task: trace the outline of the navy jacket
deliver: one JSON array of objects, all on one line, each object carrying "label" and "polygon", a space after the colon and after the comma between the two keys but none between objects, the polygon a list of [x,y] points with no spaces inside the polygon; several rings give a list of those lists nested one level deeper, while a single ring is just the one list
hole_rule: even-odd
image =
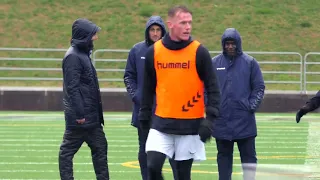
[{"label": "navy jacket", "polygon": [[143,83],[144,70],[145,62],[145,54],[150,45],[152,45],[154,42],[151,41],[149,37],[149,29],[153,24],[159,25],[162,29],[162,38],[166,32],[165,26],[163,21],[160,16],[151,16],[146,24],[145,33],[145,40],[134,45],[130,51],[127,60],[124,76],[124,82],[127,91],[133,102],[133,106],[132,119],[131,124],[136,127],[139,127],[138,115],[140,107],[141,96],[141,92]]},{"label": "navy jacket", "polygon": [[[220,114],[219,118],[215,121],[214,120],[213,136],[218,139],[233,140],[256,136],[257,132],[255,113],[263,99],[265,86],[261,70],[257,61],[252,57],[243,52],[240,34],[235,28],[228,28],[224,33],[221,40],[223,53],[214,57],[212,60],[214,69],[217,75],[221,95]],[[236,41],[237,55],[231,59],[224,50],[224,46],[226,38],[231,38]]]},{"label": "navy jacket", "polygon": [[[86,129],[100,127],[104,122],[100,92],[96,70],[92,64],[90,57],[90,52],[92,51],[93,45],[91,38],[100,28],[86,19],[78,19],[74,24],[72,28],[72,35],[71,46],[66,53],[62,62],[63,78],[63,94],[64,110],[66,125],[66,129]],[[85,124],[78,124],[75,120],[85,118]]]}]

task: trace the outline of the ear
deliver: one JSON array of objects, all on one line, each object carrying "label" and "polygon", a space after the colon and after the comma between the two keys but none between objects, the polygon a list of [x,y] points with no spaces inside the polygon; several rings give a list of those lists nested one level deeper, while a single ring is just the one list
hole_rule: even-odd
[{"label": "ear", "polygon": [[167,23],[168,28],[171,29],[173,26],[173,24],[171,20],[168,20]]}]

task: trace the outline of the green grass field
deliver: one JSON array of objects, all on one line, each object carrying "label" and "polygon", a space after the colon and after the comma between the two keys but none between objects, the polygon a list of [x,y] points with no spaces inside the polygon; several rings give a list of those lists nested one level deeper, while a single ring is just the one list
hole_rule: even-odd
[{"label": "green grass field", "polygon": [[[62,140],[64,125],[63,114],[59,113],[45,113],[37,112],[33,113],[19,112],[2,112],[0,115],[0,160],[0,179],[4,180],[11,179],[20,180],[25,179],[40,180],[59,179],[58,162],[58,158],[59,146]],[[257,114],[258,134],[256,145],[259,165],[257,179],[277,179],[286,180],[303,179],[302,175],[313,175],[315,179],[320,179],[319,172],[315,174],[306,171],[307,167],[314,165],[320,166],[320,156],[319,152],[320,144],[319,132],[320,124],[320,116],[312,114],[305,116],[300,124],[296,124],[294,118],[295,114]],[[126,113],[105,113],[105,119],[106,123],[105,130],[109,145],[109,167],[111,179],[116,180],[136,180],[141,179],[138,167],[137,156],[138,143],[136,130],[130,126],[130,114]],[[193,165],[192,179],[210,180],[217,179],[216,150],[215,144],[212,142],[206,145],[207,156],[207,160]],[[76,155],[74,161],[75,179],[95,179],[89,149],[85,143]],[[238,149],[235,145],[234,162],[234,169],[233,180],[242,180],[240,163]],[[172,179],[172,174],[170,171],[167,161],[164,167],[165,179]],[[300,170],[294,169],[294,167],[301,169]]]},{"label": "green grass field", "polygon": [[[20,0],[2,0],[0,10],[0,32],[1,38],[0,47],[50,48],[68,48],[71,35],[71,25],[76,18],[83,17],[88,18],[103,28],[99,35],[100,40],[95,43],[97,49],[129,49],[136,43],[144,39],[144,33],[145,23],[150,15],[161,15],[165,19],[168,8],[173,5],[180,4],[187,4],[193,12],[193,37],[201,42],[211,51],[221,51],[220,40],[223,31],[228,27],[236,27],[240,32],[243,39],[243,50],[248,51],[284,51],[299,52],[303,55],[309,51],[319,51],[319,33],[320,25],[317,20],[320,4],[319,0],[283,0],[279,1],[273,0],[242,0],[241,2],[232,0],[202,0],[198,1],[190,0],[161,0],[157,1],[145,0],[134,1],[128,0],[115,1],[111,0],[101,0],[89,1],[75,0],[71,1],[59,0],[24,1]],[[61,61],[23,61],[1,60],[0,67],[36,67],[61,68]],[[40,71],[36,70],[26,71],[7,71],[1,70],[0,77],[61,77],[61,71]],[[51,58],[63,58],[64,52],[49,53],[0,51],[0,57]],[[13,80],[7,81],[0,80],[0,85],[11,86],[61,86],[61,81],[17,81]],[[287,55],[255,55],[258,61],[280,61],[299,62],[299,56]],[[264,74],[265,81],[298,81],[300,77],[298,74]],[[284,71],[300,71],[300,66],[292,64],[286,65],[261,64],[262,70],[267,71],[275,70]],[[267,84],[267,90],[299,90],[299,85],[281,83],[279,84]],[[101,69],[108,68],[124,68],[125,62],[97,62],[97,68]],[[98,53],[97,58],[108,58],[123,59],[127,58],[127,53]],[[98,72],[99,78],[122,78],[123,72]],[[101,87],[124,87],[123,82],[101,82]],[[319,79],[319,75],[308,75],[308,81],[315,81]],[[317,71],[320,66],[310,65],[307,71]],[[317,90],[317,84],[309,84],[307,90]],[[309,60],[316,61],[317,55],[311,55]]]}]

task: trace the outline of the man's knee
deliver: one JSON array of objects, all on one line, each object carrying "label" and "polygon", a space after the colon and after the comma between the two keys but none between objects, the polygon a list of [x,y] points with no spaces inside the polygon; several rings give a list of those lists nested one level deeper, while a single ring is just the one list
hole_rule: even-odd
[{"label": "man's knee", "polygon": [[139,144],[141,144],[141,145],[146,143],[148,136],[148,132],[144,131],[140,129],[138,129],[138,132]]},{"label": "man's knee", "polygon": [[166,155],[162,153],[153,151],[149,151],[148,153],[147,151],[147,159],[148,175],[148,179],[151,180],[163,180],[162,173],[162,169],[164,162],[166,158]]},{"label": "man's knee", "polygon": [[257,159],[255,155],[253,154],[247,154],[245,155],[240,155],[241,161],[242,163],[246,163],[250,165],[251,164],[257,163]]},{"label": "man's knee", "polygon": [[190,180],[191,178],[191,171],[193,160],[194,159],[190,159],[188,160],[180,161],[176,161],[176,165],[178,173],[179,180]]},{"label": "man's knee", "polygon": [[92,152],[92,154],[99,154],[97,155],[105,154],[107,153],[108,145],[107,140],[103,131],[102,128],[97,128],[93,130],[92,130],[91,134],[87,135],[85,139],[86,142],[90,148]]},{"label": "man's knee", "polygon": [[232,163],[233,156],[233,152],[232,151],[224,150],[226,149],[219,151],[218,150],[217,157],[217,162],[220,163],[230,163],[230,162]]},{"label": "man's knee", "polygon": [[141,151],[145,151],[146,141],[147,141],[148,133],[140,129],[138,129],[138,134],[139,146],[139,150]]},{"label": "man's knee", "polygon": [[74,155],[77,151],[79,149],[77,149],[67,146],[68,145],[63,143],[60,147],[59,154],[59,161],[65,161],[72,160],[74,156]]},{"label": "man's knee", "polygon": [[145,151],[145,142],[140,142],[140,138],[139,141],[139,146],[138,157],[139,163],[141,168],[147,168],[147,153]]},{"label": "man's knee", "polygon": [[174,178],[174,180],[179,180],[178,175],[179,171],[178,173],[178,167],[177,162],[179,162],[174,160],[174,154],[173,157],[169,159],[169,161],[172,171]]},{"label": "man's knee", "polygon": [[232,156],[233,154],[234,143],[233,141],[221,140],[216,139],[216,144],[218,152],[218,155],[225,156]]},{"label": "man's knee", "polygon": [[139,153],[145,153],[145,148],[146,150],[145,145],[146,147],[146,142],[144,141],[140,141],[139,139]]},{"label": "man's knee", "polygon": [[257,161],[255,145],[255,139],[253,138],[249,138],[244,140],[238,143],[240,154],[241,159],[242,163],[256,163]]},{"label": "man's knee", "polygon": [[165,160],[166,156],[165,154],[158,152],[154,151],[150,151],[148,152],[147,153],[147,165],[149,169],[156,170],[161,170]]}]

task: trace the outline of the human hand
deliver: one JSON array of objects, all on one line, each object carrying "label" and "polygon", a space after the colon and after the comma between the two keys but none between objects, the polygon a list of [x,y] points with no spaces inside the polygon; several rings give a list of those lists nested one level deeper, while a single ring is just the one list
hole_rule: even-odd
[{"label": "human hand", "polygon": [[199,129],[199,134],[201,141],[205,143],[209,141],[210,141],[212,134],[213,130],[212,129],[213,127],[212,122],[206,119],[204,119],[201,123]]},{"label": "human hand", "polygon": [[303,116],[309,112],[308,106],[303,106],[296,114],[296,122],[299,123],[302,116]]},{"label": "human hand", "polygon": [[81,119],[78,119],[76,120],[78,124],[84,124],[85,120],[85,118]]}]

